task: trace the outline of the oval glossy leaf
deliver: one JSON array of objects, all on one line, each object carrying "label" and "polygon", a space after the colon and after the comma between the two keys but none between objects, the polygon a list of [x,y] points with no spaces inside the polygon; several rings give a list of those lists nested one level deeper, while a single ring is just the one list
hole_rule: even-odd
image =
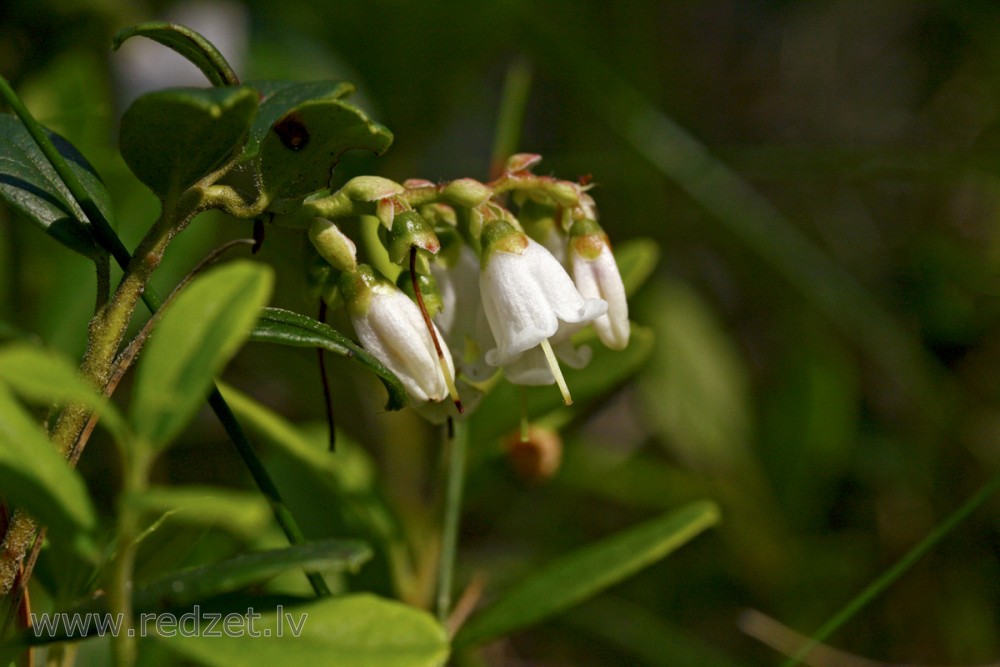
[{"label": "oval glossy leaf", "polygon": [[80,403],[101,414],[101,421],[120,442],[125,442],[124,422],[114,405],[80,378],[75,368],[67,359],[39,346],[28,343],[17,343],[0,347],[0,382],[5,383],[15,392],[26,399],[48,405],[63,405],[70,402]]},{"label": "oval glossy leaf", "polygon": [[365,593],[318,600],[312,603],[265,614],[255,625],[262,633],[251,641],[240,637],[182,637],[160,638],[174,650],[204,665],[218,666],[273,667],[277,665],[307,665],[313,667],[439,667],[444,664],[450,652],[445,631],[428,613],[401,603]]},{"label": "oval glossy leaf", "polygon": [[203,72],[213,86],[235,86],[240,84],[235,72],[215,46],[200,34],[184,26],[165,22],[148,22],[126,28],[118,32],[113,39],[113,49],[117,51],[125,41],[134,36],[142,36],[153,40],[173,50],[191,62]]},{"label": "oval glossy leaf", "polygon": [[268,267],[244,261],[237,261],[211,270],[196,278],[166,307],[161,320],[156,326],[139,365],[130,416],[136,433],[143,441],[160,446],[173,438],[196,412],[210,386],[213,378],[247,338],[260,311],[269,298],[274,276]]},{"label": "oval glossy leaf", "polygon": [[12,506],[22,507],[40,523],[50,527],[49,535],[86,550],[90,549],[92,544],[88,537],[97,525],[96,515],[85,486],[79,474],[68,465],[33,417],[20,405],[6,385],[0,382],[0,484],[5,502]]},{"label": "oval glossy leaf", "polygon": [[[13,209],[42,228],[62,244],[88,257],[94,258],[99,250],[91,226],[83,212],[20,120],[11,114],[0,113],[0,198]],[[85,158],[66,140],[51,131],[49,135],[58,152],[63,156],[107,221],[114,221],[110,197],[98,174]]]},{"label": "oval glossy leaf", "polygon": [[265,308],[251,334],[250,341],[273,343],[287,346],[320,348],[342,356],[352,358],[377,376],[382,382],[388,393],[386,410],[399,410],[407,404],[406,393],[398,377],[376,359],[345,335],[325,324],[307,316],[287,310],[275,308]]},{"label": "oval glossy leaf", "polygon": [[713,502],[700,501],[664,516],[647,522],[584,548],[560,559],[532,575],[492,605],[476,615],[454,637],[454,646],[467,646],[479,644],[539,622],[589,598],[663,558],[719,521],[719,509]]},{"label": "oval glossy leaf", "polygon": [[240,160],[244,161],[257,157],[262,142],[271,128],[277,121],[303,103],[314,100],[346,98],[356,90],[352,83],[343,81],[322,81],[304,82],[282,81],[254,81],[246,84],[258,91],[261,98],[257,114],[253,122],[243,156]]},{"label": "oval glossy leaf", "polygon": [[120,146],[123,158],[136,176],[162,198],[176,195],[219,167],[242,147],[257,107],[257,93],[249,87],[234,88],[176,88],[149,93],[138,98],[126,112],[121,121]]},{"label": "oval glossy leaf", "polygon": [[214,487],[185,486],[181,487],[152,487],[131,499],[130,503],[148,515],[158,516],[162,519],[190,525],[221,528],[235,535],[249,539],[259,536],[272,520],[272,512],[267,502],[261,494]]},{"label": "oval glossy leaf", "polygon": [[271,199],[298,198],[316,191],[329,187],[332,172],[342,153],[352,149],[364,149],[380,155],[392,144],[393,136],[388,129],[372,120],[357,107],[342,100],[320,99],[305,102],[288,111],[273,124],[263,139],[260,147],[259,166],[264,193]]}]

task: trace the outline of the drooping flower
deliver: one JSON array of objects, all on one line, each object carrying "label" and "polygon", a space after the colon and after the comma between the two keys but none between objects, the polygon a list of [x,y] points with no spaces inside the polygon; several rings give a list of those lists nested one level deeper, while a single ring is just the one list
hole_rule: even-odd
[{"label": "drooping flower", "polygon": [[[340,286],[348,313],[362,346],[398,376],[412,400],[419,403],[444,401],[449,397],[448,383],[443,375],[437,352],[418,306],[391,282],[377,275],[371,267],[360,263],[355,273],[346,273],[341,277]],[[454,378],[454,368],[451,356],[447,349],[442,349],[447,371]]]},{"label": "drooping flower", "polygon": [[595,319],[593,324],[601,341],[609,348],[616,350],[624,349],[628,345],[630,330],[627,299],[623,282],[607,236],[594,220],[577,220],[570,229],[570,256],[575,286],[585,298],[603,299],[608,305],[607,312]]},{"label": "drooping flower", "polygon": [[[582,326],[607,312],[607,303],[600,298],[584,298],[559,262],[543,247],[505,221],[497,220],[485,225],[482,236],[482,262],[479,285],[483,307],[497,346],[486,352],[486,361],[493,366],[512,366],[516,376],[522,369],[516,363],[528,352],[540,346],[553,372],[553,379],[559,383],[568,403],[569,398],[555,364],[550,342],[562,326],[571,328],[575,325]],[[530,358],[524,363],[531,368],[535,365]]]},{"label": "drooping flower", "polygon": [[488,379],[496,373],[496,369],[485,362],[485,353],[495,345],[485,314],[480,295],[479,282],[480,264],[475,252],[467,245],[459,241],[457,256],[449,266],[442,262],[436,262],[431,265],[431,270],[437,281],[442,307],[433,320],[443,333],[458,370],[474,383]]}]

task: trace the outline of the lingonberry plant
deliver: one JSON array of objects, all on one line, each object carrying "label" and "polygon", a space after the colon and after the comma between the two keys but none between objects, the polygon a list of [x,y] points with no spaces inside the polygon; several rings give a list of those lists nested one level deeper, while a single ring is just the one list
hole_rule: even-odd
[{"label": "lingonberry plant", "polygon": [[[563,610],[669,553],[717,520],[712,503],[694,504],[581,549],[506,590],[487,590],[490,603],[477,610],[479,582],[454,603],[453,578],[470,427],[480,418],[503,419],[518,402],[522,421],[508,424],[527,475],[550,476],[558,464],[558,436],[527,424],[540,408],[508,391],[510,385],[556,385],[564,406],[573,404],[574,377],[591,397],[623,379],[613,371],[617,351],[651,343],[647,331],[632,335],[626,294],[636,286],[635,253],[614,256],[589,185],[535,173],[540,156],[515,153],[489,183],[463,177],[449,182],[358,176],[335,188],[333,170],[344,151],[358,149],[383,154],[393,135],[347,99],[354,88],[345,82],[240,81],[218,51],[197,32],[172,24],[143,24],[120,32],[115,43],[140,35],[187,56],[207,77],[213,87],[160,90],[138,98],[121,118],[120,149],[127,166],[158,198],[162,209],[133,253],[115,235],[114,208],[98,174],[70,143],[40,126],[4,81],[0,88],[14,115],[0,115],[0,198],[18,214],[95,263],[98,297],[80,367],[33,342],[19,341],[0,348],[0,491],[6,510],[0,528],[0,592],[5,599],[0,657],[27,665],[38,645],[47,645],[50,664],[72,663],[71,642],[108,635],[115,664],[171,664],[180,656],[202,664],[434,665]],[[383,382],[389,410],[412,408],[442,430],[444,465],[437,539],[422,545],[407,544],[404,520],[380,500],[369,473],[361,484],[349,474],[364,454],[354,449],[315,447],[316,438],[215,378],[247,340],[323,350],[350,358]],[[259,489],[255,494],[202,487],[157,486],[150,482],[151,469],[207,398]],[[296,228],[309,240],[312,281],[325,308],[344,308],[358,341],[305,314],[269,307],[273,269],[245,258],[209,268],[236,245],[260,246],[267,225]],[[178,569],[141,551],[168,518],[249,536],[274,522],[289,545]],[[162,301],[149,282],[173,238],[209,209],[254,223],[254,239],[234,240],[209,255]],[[327,486],[340,501],[328,509],[339,538],[310,541],[243,426],[297,462],[305,484]],[[114,513],[100,516],[75,465],[98,424],[116,443],[122,474]],[[136,371],[127,412],[110,398],[131,366]],[[369,560],[388,570],[389,590],[368,585],[362,575]],[[62,573],[38,585],[31,575],[42,552]],[[125,340],[141,300],[152,314],[137,333]],[[275,576],[298,571],[309,588],[269,583]],[[357,220],[377,220],[377,235],[359,235]],[[45,592],[40,605],[28,605],[29,583]],[[53,408],[42,422],[24,403]],[[607,363],[589,366],[598,340]],[[112,290],[112,258],[124,271]]]}]

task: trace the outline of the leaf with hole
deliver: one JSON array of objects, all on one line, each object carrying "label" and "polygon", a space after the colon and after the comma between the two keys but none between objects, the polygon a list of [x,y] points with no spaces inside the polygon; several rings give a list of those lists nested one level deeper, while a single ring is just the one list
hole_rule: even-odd
[{"label": "leaf with hole", "polygon": [[123,158],[135,175],[163,199],[175,196],[221,166],[237,152],[241,150],[257,108],[257,92],[246,87],[204,88],[176,88],[149,93],[138,98],[125,113],[121,121],[120,146]]},{"label": "leaf with hole", "polygon": [[302,103],[289,110],[274,123],[261,142],[259,158],[260,177],[265,195],[270,199],[299,198],[316,191],[329,187],[333,169],[344,152],[353,149],[367,150],[381,156],[392,144],[393,136],[388,129],[372,120],[356,106],[339,99],[313,99]]},{"label": "leaf with hole", "polygon": [[398,410],[406,405],[407,399],[404,389],[399,379],[387,368],[348,337],[328,325],[301,314],[279,308],[265,308],[251,334],[250,341],[273,343],[287,346],[320,348],[341,356],[352,358],[373,373],[382,381],[388,393],[387,410]]},{"label": "leaf with hole", "polygon": [[[91,225],[79,206],[20,120],[11,114],[0,113],[0,199],[25,218],[38,225],[59,242],[75,251],[92,258],[98,254],[99,247],[94,237]],[[106,188],[94,168],[68,141],[55,133],[49,132],[50,138],[107,220],[113,221],[112,203]]]},{"label": "leaf with hole", "polygon": [[352,83],[343,81],[326,81],[296,82],[284,80],[250,81],[247,85],[257,90],[261,98],[257,114],[252,125],[244,153],[241,157],[241,162],[255,158],[259,153],[261,144],[269,131],[277,121],[300,105],[313,100],[329,99],[333,100],[345,98],[355,91],[355,87]]}]

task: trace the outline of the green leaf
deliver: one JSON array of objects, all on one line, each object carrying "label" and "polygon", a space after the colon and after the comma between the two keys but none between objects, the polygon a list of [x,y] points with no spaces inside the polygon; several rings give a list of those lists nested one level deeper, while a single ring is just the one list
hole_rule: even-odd
[{"label": "green leaf", "polygon": [[329,187],[332,172],[342,153],[352,149],[364,149],[380,155],[392,144],[393,136],[388,129],[372,120],[354,105],[335,99],[314,99],[295,106],[274,123],[261,142],[259,160],[259,168],[265,195],[271,199],[296,198]]},{"label": "green leaf", "polygon": [[71,542],[83,552],[92,552],[93,548],[88,536],[97,526],[96,515],[85,486],[79,474],[69,466],[37,423],[18,402],[4,383],[0,385],[0,483],[5,502],[11,506],[22,507],[42,524],[50,527],[50,536]]},{"label": "green leaf", "polygon": [[492,605],[473,617],[454,637],[454,646],[461,647],[480,644],[543,620],[585,600],[663,558],[719,521],[719,512],[715,503],[700,501],[591,545],[560,559],[532,575]]},{"label": "green leaf", "polygon": [[269,268],[245,261],[237,261],[209,271],[198,277],[167,307],[140,362],[137,374],[131,416],[136,433],[150,444],[161,445],[173,438],[196,412],[210,386],[213,377],[245,341],[260,311],[270,296],[273,275]]},{"label": "green leaf", "polygon": [[272,126],[281,118],[303,103],[313,100],[345,98],[355,91],[355,85],[349,82],[336,81],[295,82],[290,81],[252,81],[246,85],[257,90],[261,98],[259,109],[252,125],[244,153],[241,157],[241,162],[257,157],[261,144]]},{"label": "green leaf", "polygon": [[249,553],[208,565],[188,569],[158,578],[139,587],[132,598],[136,609],[161,609],[165,607],[184,607],[217,595],[239,591],[265,582],[286,571],[301,569],[332,572],[357,571],[371,556],[371,549],[363,543],[355,540],[325,540],[283,548]]},{"label": "green leaf", "polygon": [[28,343],[14,343],[0,348],[0,380],[24,398],[47,405],[54,404],[62,405],[72,402],[81,403],[101,415],[102,422],[121,444],[127,440],[124,421],[114,405],[80,378],[75,368],[67,359],[41,347]]},{"label": "green leaf", "polygon": [[257,107],[257,94],[252,88],[178,88],[159,91],[140,96],[127,110],[121,121],[120,146],[124,160],[139,179],[163,199],[174,196],[224,164],[243,144]]},{"label": "green leaf", "polygon": [[387,410],[399,410],[407,404],[406,392],[397,376],[376,359],[345,335],[327,325],[309,317],[291,311],[275,308],[265,308],[250,336],[250,341],[273,343],[289,346],[321,348],[333,353],[353,359],[364,366],[381,380],[388,392]]},{"label": "green leaf", "polygon": [[175,51],[198,67],[205,75],[213,86],[234,86],[239,85],[238,77],[232,68],[215,46],[200,34],[184,26],[165,22],[148,22],[126,28],[118,32],[113,39],[113,49],[117,51],[126,40],[134,36],[142,36],[153,40]]},{"label": "green leaf", "polygon": [[[335,598],[326,598],[288,611],[281,609],[264,615],[255,625],[263,634],[251,641],[238,637],[182,637],[160,638],[174,650],[205,665],[263,667],[285,664],[309,665],[315,667],[441,667],[450,653],[445,630],[427,613],[399,602],[388,600],[369,594],[358,594]],[[293,633],[288,622],[302,622],[300,633]]]},{"label": "green leaf", "polygon": [[615,245],[614,254],[628,296],[631,297],[648,279],[658,264],[660,256],[659,244],[655,240],[646,238],[632,239]]},{"label": "green leaf", "polygon": [[[0,198],[13,209],[42,228],[55,239],[71,249],[91,258],[96,257],[99,248],[86,216],[20,120],[9,114],[1,113],[0,118]],[[58,151],[67,161],[70,167],[107,220],[113,220],[111,201],[108,192],[94,168],[67,140],[52,132],[47,133]]]},{"label": "green leaf", "polygon": [[643,396],[653,423],[675,454],[696,470],[730,470],[747,459],[746,446],[752,430],[747,370],[735,344],[707,305],[694,291],[678,282],[664,280],[657,283],[644,310],[656,333],[657,348],[642,378]]},{"label": "green leaf", "polygon": [[217,526],[247,539],[257,537],[269,525],[272,515],[269,505],[260,494],[213,487],[151,487],[129,501],[146,514],[161,516],[185,524],[210,527]]}]

